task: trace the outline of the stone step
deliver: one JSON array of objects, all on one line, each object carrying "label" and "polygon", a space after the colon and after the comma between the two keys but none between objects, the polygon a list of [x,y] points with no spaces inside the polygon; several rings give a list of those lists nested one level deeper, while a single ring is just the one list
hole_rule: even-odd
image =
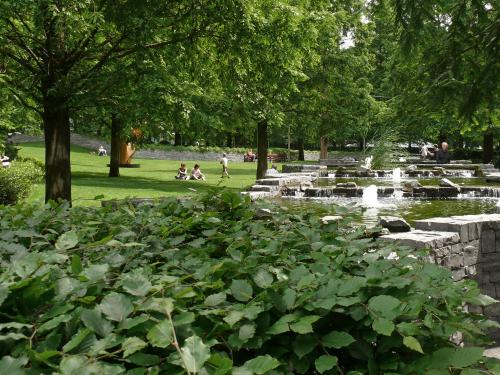
[{"label": "stone step", "polygon": [[269,185],[253,185],[250,189],[250,191],[254,192],[259,191],[270,192],[277,191],[279,190],[279,186]]}]

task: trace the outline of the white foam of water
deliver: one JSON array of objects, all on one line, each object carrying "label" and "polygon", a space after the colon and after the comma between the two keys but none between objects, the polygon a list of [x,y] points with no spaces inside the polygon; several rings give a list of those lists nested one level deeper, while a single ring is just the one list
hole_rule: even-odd
[{"label": "white foam of water", "polygon": [[403,198],[403,191],[401,190],[395,190],[393,194],[392,195],[393,198],[397,200],[402,200]]},{"label": "white foam of water", "polygon": [[378,200],[378,197],[377,186],[373,185],[371,185],[363,189],[362,201],[364,206],[369,207],[376,207],[380,206],[380,204]]},{"label": "white foam of water", "polygon": [[393,173],[392,176],[393,182],[397,183],[401,182],[401,169],[398,167],[393,169]]},{"label": "white foam of water", "polygon": [[369,157],[365,158],[365,162],[364,167],[368,169],[371,169],[372,162],[373,158],[373,156],[367,156]]}]

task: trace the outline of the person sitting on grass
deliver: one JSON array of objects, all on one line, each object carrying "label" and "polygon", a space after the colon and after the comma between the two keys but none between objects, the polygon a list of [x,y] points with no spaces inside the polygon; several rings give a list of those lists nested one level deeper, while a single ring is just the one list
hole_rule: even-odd
[{"label": "person sitting on grass", "polygon": [[0,155],[0,160],[3,168],[9,168],[10,166],[10,158],[8,156],[4,155]]},{"label": "person sitting on grass", "polygon": [[180,167],[176,176],[175,177],[176,179],[181,180],[187,180],[188,177],[187,172],[186,164],[185,163],[181,163]]},{"label": "person sitting on grass", "polygon": [[193,180],[205,180],[205,176],[201,172],[199,164],[195,164],[191,172],[190,179]]}]

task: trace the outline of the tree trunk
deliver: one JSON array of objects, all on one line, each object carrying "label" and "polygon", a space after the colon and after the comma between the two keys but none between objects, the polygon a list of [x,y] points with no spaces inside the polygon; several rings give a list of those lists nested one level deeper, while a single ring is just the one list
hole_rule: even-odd
[{"label": "tree trunk", "polygon": [[494,155],[494,136],[492,132],[488,131],[483,134],[483,163],[488,163],[492,162]]},{"label": "tree trunk", "polygon": [[268,168],[268,164],[267,160],[268,156],[268,125],[267,120],[263,120],[257,123],[257,169],[256,178],[259,179],[263,178]]},{"label": "tree trunk", "polygon": [[233,137],[231,133],[227,133],[226,136],[226,146],[229,148],[233,147]]},{"label": "tree trunk", "polygon": [[111,120],[111,141],[110,160],[109,177],[119,177],[120,175],[119,167],[120,151],[120,131],[121,125],[119,120],[115,114],[113,114]]},{"label": "tree trunk", "polygon": [[69,113],[64,98],[49,97],[44,98],[44,110],[43,117],[45,141],[45,177],[46,181],[45,186],[45,201],[62,199],[71,202],[71,176],[70,153],[70,132]]},{"label": "tree trunk", "polygon": [[181,133],[177,132],[175,132],[174,137],[174,146],[182,146],[182,137]]},{"label": "tree trunk", "polygon": [[325,136],[321,136],[320,139],[320,159],[328,159],[328,138]]},{"label": "tree trunk", "polygon": [[299,161],[303,161],[305,160],[304,153],[304,139],[303,137],[299,137],[298,140],[298,159]]}]

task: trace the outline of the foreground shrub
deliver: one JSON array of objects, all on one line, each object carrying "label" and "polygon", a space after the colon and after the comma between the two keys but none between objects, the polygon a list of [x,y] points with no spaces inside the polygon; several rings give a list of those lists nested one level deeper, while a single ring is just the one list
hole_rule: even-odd
[{"label": "foreground shrub", "polygon": [[[483,362],[481,344],[486,342],[481,330],[493,325],[481,316],[466,312],[462,304],[488,304],[492,299],[481,295],[472,281],[453,283],[449,270],[421,261],[407,250],[395,247],[386,247],[363,237],[362,229],[352,228],[348,214],[342,222],[322,225],[317,217],[276,212],[271,219],[254,220],[256,207],[234,194],[223,192],[204,199],[179,202],[174,199],[163,202],[154,207],[85,208],[14,206],[0,208],[0,242],[2,269],[0,288],[0,368],[16,373],[103,374],[228,374],[240,375],[261,374],[492,374],[499,370],[493,362]],[[459,330],[472,347],[462,348],[456,346],[448,339]]]},{"label": "foreground shrub", "polygon": [[32,160],[20,161],[19,160],[11,163],[10,168],[0,168],[0,204],[10,204],[15,203],[22,199],[26,198],[30,194],[33,184],[39,181],[43,175],[43,171],[38,162],[34,163]]}]

